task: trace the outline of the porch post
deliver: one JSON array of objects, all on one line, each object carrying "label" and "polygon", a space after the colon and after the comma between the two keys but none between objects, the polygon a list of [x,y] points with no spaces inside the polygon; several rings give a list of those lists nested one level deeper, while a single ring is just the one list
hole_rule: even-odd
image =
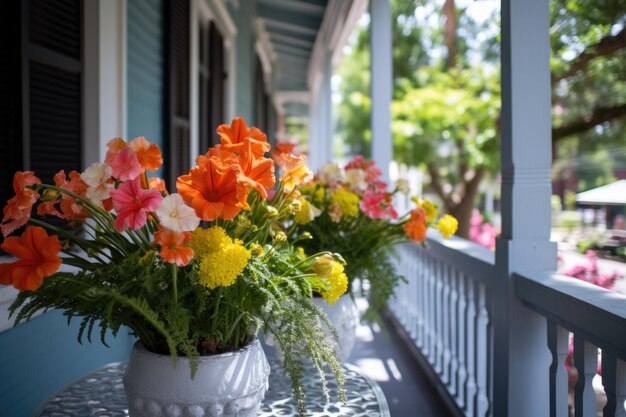
[{"label": "porch post", "polygon": [[551,122],[550,104],[551,96],[549,60],[550,51],[549,36],[549,0],[502,0],[502,147],[501,151],[502,173],[502,233],[496,248],[496,266],[499,277],[494,299],[494,391],[493,416],[521,417],[549,415],[549,369],[551,358],[547,343],[547,327],[546,320],[521,304],[515,297],[512,276],[512,272],[554,271],[556,267],[556,246],[550,239],[551,216],[550,212]]},{"label": "porch post", "polygon": [[333,154],[332,149],[334,128],[333,130],[332,107],[332,90],[331,85],[332,71],[331,54],[327,52],[324,56],[324,64],[318,91],[314,98],[310,109],[309,144],[309,155],[308,166],[315,172],[327,162],[333,159]]},{"label": "porch post", "polygon": [[370,0],[370,25],[371,61],[371,106],[372,158],[376,160],[383,173],[384,180],[389,180],[389,165],[393,157],[393,149],[391,133],[391,110],[390,106],[392,97],[393,76],[392,59],[392,42],[391,9],[390,0]]}]

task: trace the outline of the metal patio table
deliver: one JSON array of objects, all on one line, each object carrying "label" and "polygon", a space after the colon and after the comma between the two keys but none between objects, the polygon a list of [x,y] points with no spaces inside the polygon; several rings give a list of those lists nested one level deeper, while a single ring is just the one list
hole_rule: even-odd
[{"label": "metal patio table", "polygon": [[[128,417],[128,406],[123,387],[122,380],[126,367],[126,362],[117,362],[105,366],[64,387],[41,404],[33,412],[30,417],[90,417],[94,416],[109,417]],[[313,369],[305,374],[303,382],[307,396],[308,415],[314,417],[353,416],[390,417],[388,405],[384,395],[378,384],[363,374],[354,366],[347,364],[344,368],[346,377],[345,386],[347,397],[346,403],[336,402],[326,403],[320,381],[317,374]],[[291,399],[291,384],[289,378],[284,375],[281,362],[274,358],[268,358],[271,368],[269,387],[262,404],[258,417],[283,416],[298,416],[295,402]],[[328,378],[331,394],[338,392],[334,379],[329,374]]]}]

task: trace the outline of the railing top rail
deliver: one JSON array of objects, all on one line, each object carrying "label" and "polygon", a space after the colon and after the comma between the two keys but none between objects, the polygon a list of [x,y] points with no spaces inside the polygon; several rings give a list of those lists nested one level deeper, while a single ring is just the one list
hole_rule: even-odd
[{"label": "railing top rail", "polygon": [[515,290],[516,295],[528,306],[550,320],[582,337],[600,348],[608,349],[622,359],[626,361],[626,296],[577,279],[556,274],[546,273],[535,273],[526,275],[514,274]]},{"label": "railing top rail", "polygon": [[[449,239],[445,239],[434,230],[429,230],[429,235],[427,239],[427,243],[429,247],[426,251],[427,255],[439,260],[461,271],[471,278],[489,287],[496,277],[495,270],[495,252],[481,246],[471,241],[453,236]],[[417,251],[422,249],[419,244],[411,243],[403,244],[405,248]]]}]

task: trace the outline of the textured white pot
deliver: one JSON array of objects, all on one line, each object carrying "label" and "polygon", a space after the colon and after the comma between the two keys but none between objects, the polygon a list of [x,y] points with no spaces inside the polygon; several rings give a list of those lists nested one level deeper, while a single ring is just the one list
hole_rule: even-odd
[{"label": "textured white pot", "polygon": [[252,343],[236,351],[218,355],[200,356],[196,376],[191,380],[189,362],[185,357],[179,357],[175,369],[171,357],[150,352],[139,341],[134,346],[123,382],[129,405],[130,417],[220,417],[224,416],[255,417],[268,387],[269,365],[259,341],[255,339]]},{"label": "textured white pot", "polygon": [[327,303],[323,298],[319,297],[313,298],[313,302],[326,314],[338,333],[339,345],[337,349],[338,358],[344,363],[350,355],[354,347],[356,339],[356,330],[359,320],[359,314],[356,306],[350,295],[344,293],[336,302],[332,304]]}]

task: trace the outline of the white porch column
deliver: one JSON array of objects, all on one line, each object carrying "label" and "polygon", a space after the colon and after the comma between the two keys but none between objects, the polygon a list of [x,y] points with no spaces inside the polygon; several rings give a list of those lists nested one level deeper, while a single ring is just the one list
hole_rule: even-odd
[{"label": "white porch column", "polygon": [[549,9],[549,0],[502,0],[502,7],[502,179],[502,234],[496,249],[496,267],[500,277],[494,298],[494,394],[493,415],[514,417],[549,416],[549,369],[551,358],[547,343],[547,324],[545,319],[522,305],[514,295],[512,272],[554,271],[556,266],[556,245],[550,241],[551,149]]},{"label": "white porch column", "polygon": [[332,114],[332,93],[331,82],[332,74],[331,53],[326,53],[324,57],[324,64],[318,91],[314,98],[310,109],[309,128],[309,153],[308,166],[315,172],[327,162],[333,160],[333,154],[332,149],[334,128]]},{"label": "white porch column", "polygon": [[125,80],[126,28],[125,13],[126,5],[124,0],[93,0],[84,3],[85,32],[84,37],[84,91],[83,95],[84,119],[83,136],[84,134],[83,162],[85,168],[93,162],[102,161],[106,152],[106,142],[115,137],[126,137],[126,89]]},{"label": "white porch column", "polygon": [[370,0],[370,12],[371,72],[371,94],[372,104],[371,109],[372,159],[376,160],[383,173],[384,180],[389,180],[389,165],[393,157],[393,148],[391,132],[391,105],[393,83],[391,7],[389,0]]}]

